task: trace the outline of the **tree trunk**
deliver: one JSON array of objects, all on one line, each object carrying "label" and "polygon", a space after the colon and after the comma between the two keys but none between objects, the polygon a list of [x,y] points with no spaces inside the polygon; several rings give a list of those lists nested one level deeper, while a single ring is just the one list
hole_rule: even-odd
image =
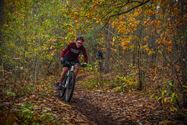
[{"label": "tree trunk", "polygon": [[187,42],[187,37],[186,33],[187,33],[186,27],[186,23],[184,17],[184,15],[187,9],[186,10],[187,5],[187,1],[186,3],[184,0],[180,0],[177,2],[179,2],[178,6],[180,10],[180,17],[181,15],[180,21],[182,18],[183,23],[182,21],[183,25],[181,25],[178,31],[180,37],[181,45],[180,44],[181,48],[180,46],[181,50],[181,57],[180,61],[181,67],[182,78],[183,90],[183,107],[186,108],[187,108],[187,91],[186,93],[187,89],[187,44],[186,40]]},{"label": "tree trunk", "polygon": [[[3,5],[4,1],[2,0],[0,0],[0,48],[2,48],[3,40],[2,33],[2,29],[1,31],[3,24],[3,19],[4,13],[3,15],[3,10],[4,6],[3,8],[4,4]],[[3,76],[4,78],[4,66],[2,57],[3,55],[2,50],[0,53],[0,64],[2,68],[0,69],[2,70],[0,74],[2,78]]]},{"label": "tree trunk", "polygon": [[[4,3],[3,5],[4,1],[2,0],[0,0],[0,47],[2,47],[3,40],[2,35],[2,29],[1,31],[3,24],[3,22],[4,18],[3,20],[4,13],[3,15],[3,10],[4,6],[3,8]],[[0,57],[1,57],[3,56],[1,55],[2,53],[1,51]],[[0,58],[0,62],[2,62],[1,58]]]},{"label": "tree trunk", "polygon": [[[136,47],[133,49],[133,52],[132,52],[132,65],[135,66],[136,63],[136,52],[137,52],[137,47]],[[134,43],[135,44],[135,43]],[[136,46],[136,45],[135,46]]]},{"label": "tree trunk", "polygon": [[109,72],[111,68],[110,65],[111,50],[112,35],[110,31],[112,30],[111,26],[109,24],[106,29],[107,29],[105,32],[105,40],[106,52],[105,63],[104,72],[107,73]]},{"label": "tree trunk", "polygon": [[[0,0],[0,22],[2,25],[3,21],[3,10],[4,6],[3,8],[4,4],[4,1],[2,0]],[[2,26],[1,24],[0,26]]]},{"label": "tree trunk", "polygon": [[[183,105],[186,109],[187,107],[187,91],[186,93],[187,87],[187,54],[186,56],[187,52],[187,44],[185,41],[185,44],[182,49],[182,61],[181,59],[182,63],[181,61],[182,67],[182,76],[183,90]],[[187,38],[186,39],[187,41]]]},{"label": "tree trunk", "polygon": [[143,67],[142,63],[143,65],[142,58],[142,50],[141,48],[144,36],[143,31],[144,33],[144,28],[142,24],[143,24],[144,14],[144,12],[142,12],[142,16],[140,18],[140,23],[136,32],[136,36],[137,35],[139,39],[137,41],[137,45],[138,43],[137,48],[137,56],[138,56],[137,60],[138,74],[138,84],[137,88],[138,90],[142,90],[143,88],[143,82],[145,82],[144,80],[144,76],[145,76],[143,71]]},{"label": "tree trunk", "polygon": [[141,68],[141,47],[139,39],[138,42],[138,58],[137,62],[138,70],[138,90],[142,90],[143,85],[142,81],[141,72],[142,71]]}]

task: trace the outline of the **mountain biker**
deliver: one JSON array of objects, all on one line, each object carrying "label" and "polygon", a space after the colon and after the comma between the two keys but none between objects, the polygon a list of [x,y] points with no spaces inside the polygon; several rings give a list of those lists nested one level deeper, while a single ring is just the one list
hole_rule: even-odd
[{"label": "mountain biker", "polygon": [[[77,37],[76,41],[71,42],[66,48],[61,51],[61,64],[63,65],[63,69],[61,75],[61,77],[58,83],[56,84],[60,87],[59,85],[64,82],[63,81],[65,76],[65,75],[70,67],[71,66],[66,63],[66,61],[75,63],[75,79],[77,75],[79,70],[80,65],[79,56],[82,53],[84,57],[84,61],[86,65],[88,62],[88,58],[86,50],[84,46],[83,45],[85,41],[83,37]],[[60,89],[59,87],[58,89]]]}]

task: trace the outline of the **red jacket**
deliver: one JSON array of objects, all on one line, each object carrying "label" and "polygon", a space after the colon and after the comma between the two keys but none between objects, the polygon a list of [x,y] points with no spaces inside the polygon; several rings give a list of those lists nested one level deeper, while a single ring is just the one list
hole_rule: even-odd
[{"label": "red jacket", "polygon": [[87,63],[88,62],[88,58],[86,50],[84,46],[82,46],[79,48],[78,49],[75,42],[71,42],[65,49],[61,51],[61,57],[64,57],[62,58],[66,57],[71,60],[79,60],[79,56],[81,52],[82,53],[84,57],[84,61]]}]

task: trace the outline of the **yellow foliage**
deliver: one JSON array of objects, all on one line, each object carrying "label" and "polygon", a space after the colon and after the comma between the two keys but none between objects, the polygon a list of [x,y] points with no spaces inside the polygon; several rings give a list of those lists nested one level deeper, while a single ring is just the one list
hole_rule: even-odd
[{"label": "yellow foliage", "polygon": [[155,12],[151,10],[149,10],[145,11],[146,14],[150,16],[154,14],[155,14]]},{"label": "yellow foliage", "polygon": [[123,42],[120,44],[124,47],[128,47],[129,45],[129,43],[127,42]]}]

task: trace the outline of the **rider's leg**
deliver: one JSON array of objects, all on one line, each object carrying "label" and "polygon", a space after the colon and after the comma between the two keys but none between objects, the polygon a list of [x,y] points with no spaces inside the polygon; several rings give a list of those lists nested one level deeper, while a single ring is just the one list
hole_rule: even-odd
[{"label": "rider's leg", "polygon": [[62,83],[65,77],[66,72],[67,74],[68,68],[69,67],[63,67],[63,70],[61,74],[60,83]]},{"label": "rider's leg", "polygon": [[77,75],[78,74],[80,65],[78,63],[77,65],[76,63],[74,72],[75,74],[75,79]]}]

